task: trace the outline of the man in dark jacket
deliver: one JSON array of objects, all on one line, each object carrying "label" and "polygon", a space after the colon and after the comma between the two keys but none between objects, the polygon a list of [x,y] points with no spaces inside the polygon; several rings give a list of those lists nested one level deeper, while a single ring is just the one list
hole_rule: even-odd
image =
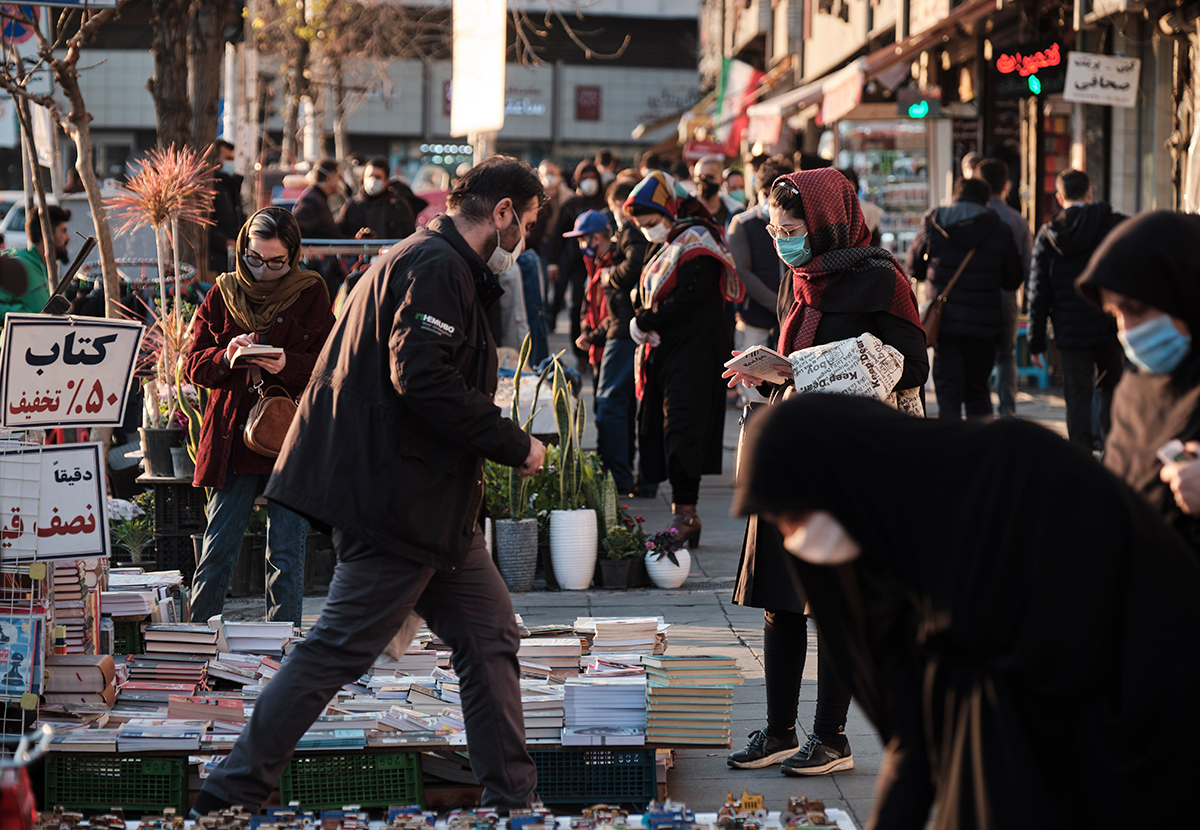
[{"label": "man in dark jacket", "polygon": [[246,220],[241,193],[244,177],[234,172],[235,146],[226,140],[217,140],[216,145],[221,166],[215,175],[213,205],[211,215],[213,224],[209,229],[210,268],[214,276],[231,270],[230,247],[236,240],[240,231]]},{"label": "man in dark jacket", "polygon": [[370,160],[363,172],[362,184],[358,193],[341,206],[336,222],[341,233],[347,237],[383,239],[405,239],[416,230],[416,215],[428,206],[428,202],[415,195],[407,185],[399,181],[390,179],[387,158],[377,157]]},{"label": "man in dark jacket", "polygon": [[[767,208],[771,188],[780,176],[793,172],[790,162],[783,156],[774,156],[761,163],[754,177],[758,189],[756,206],[733,217],[727,233],[729,246],[739,275],[746,288],[746,298],[737,308],[734,337],[734,348],[742,352],[755,345],[773,347],[778,333],[777,303],[780,283],[785,267],[767,230],[769,219]],[[760,392],[743,386],[740,395],[743,403],[767,400]]]},{"label": "man in dark jacket", "polygon": [[988,382],[995,358],[995,342],[1002,330],[1001,291],[1020,287],[1023,271],[1011,230],[987,204],[992,192],[983,179],[962,179],[957,182],[952,206],[927,211],[907,256],[907,272],[917,280],[931,279],[933,290],[940,296],[969,254],[970,258],[946,300],[932,369],[940,418],[961,419],[964,406],[968,418],[993,415]]},{"label": "man in dark jacket", "polygon": [[[1109,414],[1113,391],[1122,374],[1124,359],[1114,319],[1080,296],[1074,285],[1102,240],[1127,217],[1104,203],[1093,203],[1090,180],[1083,171],[1068,170],[1058,175],[1055,194],[1062,209],[1040,228],[1035,241],[1029,284],[1029,349],[1035,364],[1042,365],[1041,355],[1048,351],[1047,320],[1053,320],[1055,339],[1061,354],[1068,437],[1090,450],[1101,447],[1110,425]],[[1100,436],[1093,432],[1093,389],[1098,393]]]},{"label": "man in dark jacket", "polygon": [[496,275],[509,267],[537,213],[544,190],[530,167],[514,158],[494,156],[464,174],[448,197],[447,212],[381,257],[362,278],[320,354],[265,495],[331,528],[338,563],[321,617],[258,699],[254,716],[224,762],[207,778],[194,809],[201,814],[230,803],[258,809],[283,771],[298,741],[342,685],[360,677],[414,610],[453,648],[452,664],[460,679],[472,768],[484,788],[484,806],[527,807],[536,787],[536,770],[527,753],[518,679],[519,638],[510,597],[485,545],[481,521],[484,458],[515,467],[525,477],[540,469],[545,448],[505,417],[493,402],[499,365],[484,310],[501,292]]},{"label": "man in dark jacket", "polygon": [[[337,225],[329,205],[329,197],[338,191],[341,181],[338,164],[334,159],[323,159],[309,172],[310,183],[301,194],[292,210],[300,228],[303,239],[342,239],[347,237]],[[331,297],[335,296],[345,275],[341,266],[334,256],[307,260],[305,264],[322,275],[325,279]]]},{"label": "man in dark jacket", "polygon": [[[996,212],[1013,233],[1022,265],[1025,280],[1029,279],[1032,239],[1029,224],[1019,212],[1010,207],[1006,201],[1012,185],[1009,168],[1003,160],[988,157],[977,164],[974,177],[987,181],[993,193],[987,206]],[[1016,291],[1003,290],[1001,294],[1003,323],[1001,334],[996,346],[997,389],[999,401],[999,414],[1003,417],[1015,417],[1017,383],[1016,344],[1019,326],[1019,303]]]},{"label": "man in dark jacket", "polygon": [[[577,165],[575,176],[577,195],[569,199],[561,206],[556,225],[548,240],[547,253],[547,277],[555,285],[550,324],[564,307],[567,288],[571,290],[570,321],[571,340],[573,344],[581,334],[581,309],[587,274],[582,254],[577,244],[567,244],[563,234],[571,231],[578,216],[588,210],[603,211],[606,205],[599,172],[589,159]],[[582,370],[586,365],[587,353],[575,345],[574,350]]]}]

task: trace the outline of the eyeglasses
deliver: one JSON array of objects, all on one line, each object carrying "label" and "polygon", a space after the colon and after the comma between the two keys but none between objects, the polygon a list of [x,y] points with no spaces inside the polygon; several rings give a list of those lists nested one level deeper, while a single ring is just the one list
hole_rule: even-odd
[{"label": "eyeglasses", "polygon": [[800,235],[802,236],[806,234],[807,229],[804,228],[805,233],[800,233],[802,226],[795,226],[791,228],[786,228],[780,227],[770,224],[766,225],[767,234],[773,239],[785,239]]},{"label": "eyeglasses", "polygon": [[261,267],[265,266],[269,271],[279,271],[285,269],[288,265],[288,261],[286,257],[280,257],[269,259],[265,259],[252,252],[248,251],[244,256],[246,263],[253,267]]}]

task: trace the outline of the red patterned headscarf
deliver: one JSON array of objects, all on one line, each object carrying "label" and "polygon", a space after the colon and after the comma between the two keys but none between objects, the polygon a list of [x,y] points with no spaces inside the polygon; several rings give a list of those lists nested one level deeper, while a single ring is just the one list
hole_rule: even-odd
[{"label": "red patterned headscarf", "polygon": [[[920,326],[919,312],[909,281],[900,265],[888,250],[870,246],[870,233],[863,216],[857,195],[848,180],[837,170],[826,168],[792,173],[783,178],[799,191],[812,257],[805,265],[791,268],[794,300],[782,324],[779,341],[780,351],[786,354],[812,346],[820,319],[824,312],[867,313],[885,311]],[[777,181],[775,187],[786,186]]]}]

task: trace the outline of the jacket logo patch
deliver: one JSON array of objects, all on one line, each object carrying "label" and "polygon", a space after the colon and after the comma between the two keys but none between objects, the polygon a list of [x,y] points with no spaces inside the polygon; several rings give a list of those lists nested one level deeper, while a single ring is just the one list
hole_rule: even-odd
[{"label": "jacket logo patch", "polygon": [[452,335],[455,331],[455,327],[440,320],[430,315],[418,312],[415,316],[416,320],[420,322],[422,330],[445,336]]}]

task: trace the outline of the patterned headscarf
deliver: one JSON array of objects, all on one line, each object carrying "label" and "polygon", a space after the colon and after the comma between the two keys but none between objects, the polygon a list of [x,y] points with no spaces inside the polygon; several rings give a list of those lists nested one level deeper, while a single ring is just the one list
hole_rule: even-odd
[{"label": "patterned headscarf", "polygon": [[780,351],[786,353],[812,347],[822,312],[867,313],[885,311],[921,326],[916,300],[907,277],[893,255],[885,249],[870,246],[870,235],[856,193],[847,179],[837,170],[826,168],[789,174],[776,181],[774,188],[793,188],[799,193],[813,257],[804,265],[792,268],[794,299],[780,330]]},{"label": "patterned headscarf", "polygon": [[691,197],[673,177],[662,171],[653,171],[636,186],[622,206],[626,216],[632,216],[634,207],[647,208],[660,212],[673,221],[680,217],[681,202]]}]

